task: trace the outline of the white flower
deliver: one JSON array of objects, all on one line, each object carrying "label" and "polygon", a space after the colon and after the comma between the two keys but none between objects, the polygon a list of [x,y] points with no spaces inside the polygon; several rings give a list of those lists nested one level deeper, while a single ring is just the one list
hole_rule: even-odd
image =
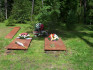
[{"label": "white flower", "polygon": [[55,33],[54,37],[55,39],[59,39],[59,38]]}]

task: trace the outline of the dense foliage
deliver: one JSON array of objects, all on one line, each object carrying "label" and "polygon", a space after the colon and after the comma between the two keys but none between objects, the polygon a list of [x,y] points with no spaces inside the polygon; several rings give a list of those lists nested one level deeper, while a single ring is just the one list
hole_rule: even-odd
[{"label": "dense foliage", "polygon": [[[69,29],[71,29],[74,24],[80,23],[89,24],[91,23],[92,25],[93,21],[93,0],[76,0],[78,1],[72,0],[7,0],[3,1],[5,0],[0,0],[0,22],[2,22],[6,20],[5,16],[6,17],[7,14],[7,25],[12,25],[12,23],[30,23],[29,20],[30,22],[32,17],[33,19],[32,23],[34,21],[40,22],[51,28],[52,25],[52,27],[59,26],[62,22],[66,23],[66,27]],[[7,11],[7,12],[4,11],[8,10]],[[32,6],[33,3],[33,7]],[[6,1],[8,2],[5,2]],[[32,10],[33,9],[33,12]],[[84,22],[85,21],[87,22]]]},{"label": "dense foliage", "polygon": [[31,14],[30,16],[31,10],[31,5],[29,0],[21,0],[23,1],[19,0],[14,0],[14,2],[13,7],[11,12],[12,12],[11,16],[9,16],[13,18],[11,19],[15,19],[17,23],[20,22],[21,23],[25,23],[25,21],[30,20],[30,18]]}]

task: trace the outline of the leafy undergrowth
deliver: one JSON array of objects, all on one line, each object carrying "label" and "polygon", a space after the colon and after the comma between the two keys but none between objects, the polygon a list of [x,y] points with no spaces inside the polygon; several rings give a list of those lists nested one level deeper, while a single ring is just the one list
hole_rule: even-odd
[{"label": "leafy undergrowth", "polygon": [[[77,29],[77,31],[72,31],[60,30],[56,29],[58,30],[57,33],[62,39],[66,46],[67,50],[68,51],[49,51],[45,52],[44,49],[44,38],[35,38],[32,33],[32,29],[28,27],[31,25],[27,24],[18,24],[15,26],[20,26],[21,28],[18,32],[11,41],[11,39],[7,39],[3,38],[13,29],[6,27],[3,23],[1,24],[0,25],[0,70],[93,70],[93,39],[93,31],[88,30],[78,31],[80,27],[80,25]],[[6,46],[13,40],[21,33],[23,33],[24,32],[28,32],[33,38],[33,39],[28,49],[29,50],[6,50],[5,47]],[[81,26],[81,29],[87,29],[85,28]]]}]

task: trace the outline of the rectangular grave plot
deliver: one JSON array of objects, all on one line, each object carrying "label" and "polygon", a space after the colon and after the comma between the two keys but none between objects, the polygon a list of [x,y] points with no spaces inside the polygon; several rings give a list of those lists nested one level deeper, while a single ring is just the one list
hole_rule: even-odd
[{"label": "rectangular grave plot", "polygon": [[5,38],[12,39],[18,31],[19,31],[20,27],[15,27],[11,30],[13,31],[9,31],[11,32],[5,36]]},{"label": "rectangular grave plot", "polygon": [[[28,49],[29,46],[32,39],[17,39],[17,38],[13,40],[6,48],[6,49],[17,50],[24,50]],[[23,43],[25,47],[23,47],[17,44],[14,43],[17,41]]]},{"label": "rectangular grave plot", "polygon": [[44,50],[47,51],[53,51],[51,50],[56,51],[62,51],[60,50],[66,51],[66,48],[62,40],[61,39],[60,37],[58,41],[49,41],[48,38],[45,38],[45,46]]}]

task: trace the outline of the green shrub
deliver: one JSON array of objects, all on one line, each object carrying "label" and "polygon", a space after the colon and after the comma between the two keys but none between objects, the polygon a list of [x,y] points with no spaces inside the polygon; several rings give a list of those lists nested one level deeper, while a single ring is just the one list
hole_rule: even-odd
[{"label": "green shrub", "polygon": [[48,29],[52,28],[56,28],[54,27],[57,26],[59,14],[60,14],[59,5],[57,6],[59,7],[52,9],[54,7],[50,6],[44,6],[41,10],[41,12],[34,18],[37,20],[41,23],[43,23],[45,27],[49,28]]},{"label": "green shrub", "polygon": [[1,11],[0,13],[0,22],[4,21],[5,19],[4,15]]},{"label": "green shrub", "polygon": [[16,22],[16,20],[10,18],[6,20],[5,21],[6,26],[14,26],[14,25]]},{"label": "green shrub", "polygon": [[68,13],[67,19],[66,26],[68,30],[74,30],[75,28],[75,24],[78,22],[77,17],[77,16],[73,10],[70,10]]},{"label": "green shrub", "polygon": [[14,2],[13,7],[11,12],[13,12],[11,14],[12,18],[10,19],[15,19],[16,21],[16,23],[26,23],[26,21],[30,21],[31,13],[31,4],[29,0],[21,0],[23,1],[19,0],[14,0]]}]

